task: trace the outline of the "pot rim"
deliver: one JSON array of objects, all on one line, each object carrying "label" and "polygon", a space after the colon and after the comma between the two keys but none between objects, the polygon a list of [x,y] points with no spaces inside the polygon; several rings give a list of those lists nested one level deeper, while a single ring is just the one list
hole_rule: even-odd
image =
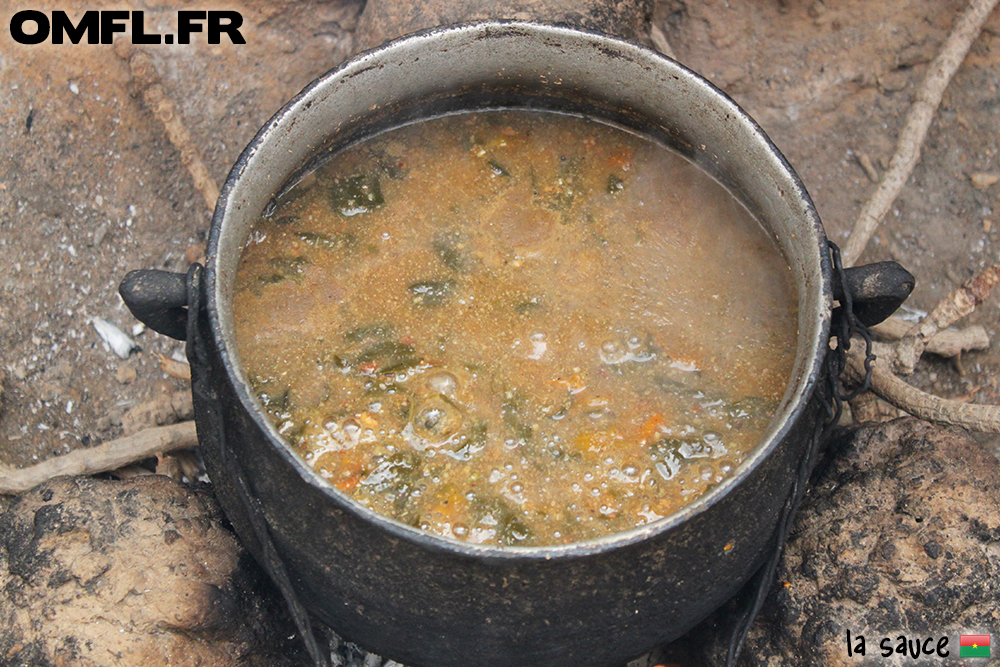
[{"label": "pot rim", "polygon": [[[225,367],[227,379],[254,422],[300,478],[346,511],[397,537],[427,548],[468,557],[526,561],[578,558],[622,548],[672,530],[708,510],[744,480],[765,460],[789,433],[797,420],[807,409],[820,377],[830,334],[833,272],[824,229],[813,204],[799,176],[756,121],[723,91],[692,70],[653,49],[598,32],[537,21],[503,20],[482,20],[432,28],[405,35],[354,56],[315,79],[291,99],[263,125],[237,159],[224,184],[212,219],[205,271],[207,306],[211,335]],[[798,355],[809,354],[808,364],[792,374],[787,391],[761,442],[741,461],[735,473],[683,508],[655,522],[597,538],[562,545],[525,547],[481,545],[435,535],[387,517],[361,505],[322,478],[279,435],[241,375],[235,352],[226,341],[219,305],[225,302],[218,268],[220,239],[238,180],[279,127],[288,124],[311,107],[317,97],[340,81],[357,76],[380,65],[379,60],[404,46],[423,42],[432,49],[437,39],[460,33],[482,36],[529,37],[540,41],[573,38],[613,44],[616,50],[629,52],[631,56],[670,70],[710,92],[741,128],[763,144],[794,191],[783,195],[798,198],[804,217],[804,229],[814,238],[820,266],[821,284],[807,286],[817,294],[819,324],[805,346],[800,331]]]}]

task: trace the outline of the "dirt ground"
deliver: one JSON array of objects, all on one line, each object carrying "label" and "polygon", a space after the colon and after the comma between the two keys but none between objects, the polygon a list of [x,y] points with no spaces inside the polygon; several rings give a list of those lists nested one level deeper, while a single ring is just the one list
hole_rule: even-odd
[{"label": "dirt ground", "polygon": [[[205,239],[210,215],[159,122],[137,96],[127,65],[108,45],[19,45],[6,29],[0,37],[0,129],[4,157],[0,162],[0,463],[22,466],[120,435],[122,413],[154,395],[185,386],[161,373],[158,355],[173,356],[183,345],[148,331],[134,335],[142,350],[123,360],[106,348],[91,321],[102,317],[130,334],[136,324],[116,293],[124,273],[135,268],[185,269],[185,250]],[[661,0],[654,16],[681,61],[729,92],[761,124],[801,175],[833,240],[843,243],[861,205],[875,187],[859,162],[866,155],[880,174],[888,164],[899,128],[925,70],[964,4],[961,0]],[[896,259],[918,278],[910,306],[925,310],[984,266],[995,263],[1000,245],[1000,183],[977,188],[970,175],[1000,173],[1000,14],[995,12],[947,91],[915,173],[862,259]],[[241,150],[267,118],[314,77],[337,64],[351,52],[361,2],[235,2],[224,5],[242,13],[245,45],[210,45],[196,35],[191,44],[145,47],[215,179],[221,183]],[[960,364],[925,359],[913,381],[942,395],[1000,404],[997,382],[1000,348],[995,341],[988,351],[966,354]],[[168,0],[145,8],[147,31],[171,32],[183,2]],[[996,335],[999,299],[996,293],[968,319]],[[19,3],[0,9],[5,28],[16,10],[37,8]],[[85,9],[112,8],[112,3],[88,2]]]},{"label": "dirt ground", "polygon": [[[129,334],[137,323],[118,297],[117,286],[128,270],[142,268],[186,269],[185,249],[205,239],[211,216],[159,122],[136,95],[128,66],[110,46],[79,44],[24,46],[14,43],[6,29],[0,39],[0,103],[4,156],[0,173],[0,264],[6,268],[0,281],[0,370],[4,375],[0,423],[0,461],[19,466],[118,436],[123,411],[165,390],[184,388],[184,383],[161,374],[158,356],[183,352],[183,344],[148,331],[134,337],[143,350],[124,360],[108,350],[90,320],[102,317]],[[336,3],[245,3],[232,6],[243,14],[246,45],[210,45],[196,35],[191,44],[148,48],[160,75],[216,181],[221,184],[239,153],[269,116],[311,80],[344,59],[351,51],[351,36],[361,5]],[[145,13],[146,31],[172,32],[182,2],[167,2]],[[113,5],[86,2],[87,10]],[[3,10],[5,28],[11,14]]]}]

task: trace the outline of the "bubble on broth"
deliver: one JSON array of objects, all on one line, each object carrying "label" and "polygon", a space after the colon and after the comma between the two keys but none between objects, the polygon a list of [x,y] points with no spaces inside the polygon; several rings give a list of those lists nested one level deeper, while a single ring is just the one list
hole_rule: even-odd
[{"label": "bubble on broth", "polygon": [[328,482],[364,505],[399,521],[449,538],[502,546],[565,544],[611,534],[665,518],[725,480],[760,440],[786,387],[796,347],[796,297],[789,270],[770,236],[725,189],[680,155],[655,141],[602,122],[550,112],[508,110],[450,115],[393,129],[347,148],[286,193],[252,229],[237,272],[234,314],[241,363],[276,428]]}]

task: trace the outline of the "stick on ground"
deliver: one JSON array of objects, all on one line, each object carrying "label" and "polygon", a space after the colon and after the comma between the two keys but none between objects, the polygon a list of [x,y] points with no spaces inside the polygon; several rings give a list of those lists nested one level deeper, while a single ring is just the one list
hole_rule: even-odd
[{"label": "stick on ground", "polygon": [[[908,375],[914,372],[916,365],[924,351],[932,351],[943,352],[939,345],[945,337],[945,329],[960,319],[972,313],[988,296],[993,287],[1000,282],[1000,265],[991,265],[962,285],[951,292],[935,306],[931,313],[919,323],[913,325],[894,343],[888,347],[882,344],[882,350],[875,353],[881,358],[892,362],[886,368],[890,367],[899,374]],[[969,343],[969,349],[982,349],[989,346],[989,340],[985,330],[982,330],[979,343],[983,343],[974,348],[970,340],[951,340],[962,345]],[[956,356],[961,353],[962,347],[955,354],[945,356]],[[967,332],[976,333],[971,326]],[[931,349],[931,343],[935,343],[935,349]]]},{"label": "stick on ground", "polygon": [[200,151],[183,122],[181,115],[161,83],[150,56],[125,39],[120,39],[115,41],[115,52],[128,63],[136,88],[142,95],[144,103],[163,125],[169,139],[180,154],[181,160],[187,169],[197,190],[202,196],[209,211],[213,211],[219,196],[219,188],[204,162]]},{"label": "stick on ground", "polygon": [[16,494],[24,492],[45,481],[63,475],[86,475],[110,471],[160,453],[195,447],[198,443],[194,421],[187,421],[166,426],[149,428],[129,436],[110,441],[94,447],[75,450],[65,455],[54,457],[27,468],[16,469],[0,464],[0,494]]},{"label": "stick on ground", "polygon": [[[973,404],[941,398],[922,391],[910,385],[883,367],[876,361],[872,366],[872,371],[870,387],[871,391],[890,404],[914,416],[927,421],[960,426],[977,432],[1000,434],[1000,406]],[[863,342],[859,340],[848,353],[848,370],[854,381],[860,382],[864,375],[864,349]]]},{"label": "stick on ground", "polygon": [[986,300],[992,290],[1000,281],[1000,263],[984,269],[950,293],[947,297],[937,304],[931,312],[919,324],[915,325],[907,335],[916,335],[926,340],[971,313]]},{"label": "stick on ground", "polygon": [[[924,351],[933,354],[948,358],[958,356],[967,351],[988,349],[990,342],[989,334],[982,325],[973,325],[960,330],[944,329],[932,335],[926,342]],[[879,337],[889,341],[895,341],[905,338],[913,328],[913,324],[891,317],[881,323],[874,326],[873,330]]]},{"label": "stick on ground", "polygon": [[899,136],[895,154],[880,184],[859,215],[842,253],[844,267],[854,266],[868,242],[908,179],[920,157],[921,147],[940,101],[949,82],[965,57],[987,18],[999,0],[971,0],[967,8],[958,19],[952,32],[933,61],[911,107]]}]

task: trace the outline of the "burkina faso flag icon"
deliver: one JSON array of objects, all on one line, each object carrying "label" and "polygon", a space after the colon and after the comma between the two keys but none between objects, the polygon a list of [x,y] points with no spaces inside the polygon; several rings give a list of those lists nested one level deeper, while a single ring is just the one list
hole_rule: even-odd
[{"label": "burkina faso flag icon", "polygon": [[990,657],[991,653],[991,635],[960,635],[960,657]]}]

